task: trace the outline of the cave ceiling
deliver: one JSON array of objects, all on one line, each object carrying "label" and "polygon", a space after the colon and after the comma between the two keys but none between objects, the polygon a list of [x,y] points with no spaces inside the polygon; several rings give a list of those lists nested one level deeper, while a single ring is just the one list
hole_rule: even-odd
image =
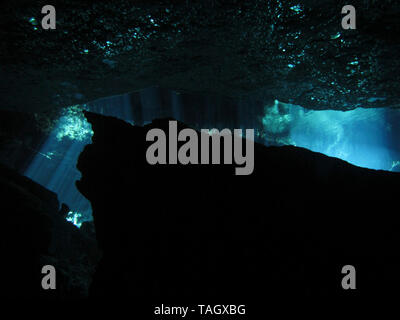
[{"label": "cave ceiling", "polygon": [[252,95],[269,102],[275,99],[313,109],[349,110],[358,107],[399,107],[400,71],[400,44],[399,1],[351,1],[357,10],[357,30],[343,30],[341,26],[341,8],[348,3],[336,0],[314,1],[224,1],[215,0],[203,1],[188,0],[178,1],[111,1],[53,0],[52,4],[57,10],[57,30],[42,30],[41,25],[43,3],[17,0],[1,7],[0,16],[1,33],[0,49],[0,108],[34,113],[53,112],[70,105],[81,104],[103,97],[133,92],[151,86],[159,86],[179,91],[216,94],[237,98]]}]

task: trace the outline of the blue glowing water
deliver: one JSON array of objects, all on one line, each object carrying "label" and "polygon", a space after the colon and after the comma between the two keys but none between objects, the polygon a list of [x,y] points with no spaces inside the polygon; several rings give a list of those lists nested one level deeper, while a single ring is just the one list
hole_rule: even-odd
[{"label": "blue glowing water", "polygon": [[25,171],[25,175],[54,192],[57,193],[59,201],[68,205],[73,211],[81,213],[79,217],[81,221],[71,220],[71,213],[68,220],[74,222],[78,227],[83,220],[92,220],[90,203],[79,192],[75,186],[75,181],[80,180],[80,173],[76,168],[76,162],[85,145],[91,142],[91,137],[93,133],[90,125],[83,116],[83,114],[74,114],[63,115],[42,146],[40,151],[33,160]]},{"label": "blue glowing water", "polygon": [[305,113],[298,107],[294,107],[291,112],[294,116],[290,128],[290,137],[295,145],[326,154],[326,155],[339,158],[361,167],[375,169],[390,170],[400,158],[400,147],[397,141],[398,133],[392,124],[400,123],[399,111],[383,109],[364,109],[360,108],[345,112],[329,110],[325,111],[310,111]]},{"label": "blue glowing water", "polygon": [[369,109],[359,108],[349,111],[322,110],[318,111],[304,109],[300,106],[290,105],[275,101],[274,105],[266,108],[266,114],[263,119],[264,128],[273,135],[279,135],[283,130],[284,134],[281,142],[302,147],[334,157],[342,159],[358,166],[372,169],[391,170],[400,159],[400,144],[398,143],[400,135],[399,125],[400,121],[400,110],[382,108],[376,109]]}]

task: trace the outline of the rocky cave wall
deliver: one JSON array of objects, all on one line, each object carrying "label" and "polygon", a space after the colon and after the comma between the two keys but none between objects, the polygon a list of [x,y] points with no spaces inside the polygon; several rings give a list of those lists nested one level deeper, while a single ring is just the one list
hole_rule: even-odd
[{"label": "rocky cave wall", "polygon": [[[36,301],[36,299],[48,299],[55,300],[85,298],[88,294],[90,283],[101,254],[96,241],[93,229],[88,223],[83,229],[78,229],[72,224],[66,221],[57,198],[56,194],[27,178],[10,168],[0,165],[0,192],[2,196],[0,203],[1,222],[0,243],[2,262],[0,268],[0,272],[3,276],[0,296],[3,302],[13,299],[26,299],[26,301]],[[46,265],[53,265],[56,269],[57,290],[42,290],[41,283],[43,276],[41,268]]]},{"label": "rocky cave wall", "polygon": [[57,11],[57,30],[41,30],[40,23],[42,17],[40,4],[22,0],[17,0],[2,6],[0,13],[1,36],[0,49],[1,68],[0,73],[0,109],[47,113],[49,117],[63,107],[91,101],[97,98],[129,92],[156,85],[183,91],[216,93],[232,97],[254,94],[269,102],[275,99],[313,109],[325,109],[346,110],[358,107],[398,107],[399,77],[399,41],[397,35],[400,31],[398,21],[400,6],[396,1],[367,1],[355,0],[351,3],[357,8],[357,29],[346,31],[341,28],[341,7],[347,3],[341,0],[313,1],[270,1],[258,0],[245,2],[233,0],[189,1],[103,1],[56,0],[52,2]]}]

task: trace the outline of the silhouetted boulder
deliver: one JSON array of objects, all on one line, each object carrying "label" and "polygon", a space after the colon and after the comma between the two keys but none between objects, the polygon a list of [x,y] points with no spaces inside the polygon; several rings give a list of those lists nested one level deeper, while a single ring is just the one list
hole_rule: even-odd
[{"label": "silhouetted boulder", "polygon": [[[146,134],[150,128],[161,128],[168,133],[168,119],[156,120],[144,127],[132,126],[124,121],[91,113],[85,113],[94,130],[93,143],[85,147],[77,163],[82,176],[76,187],[91,201],[97,238],[104,255],[97,269],[90,292],[91,297],[105,298],[109,301],[128,301],[130,306],[141,299],[154,303],[158,301],[190,301],[196,303],[209,300],[242,301],[264,300],[269,296],[298,299],[304,297],[384,294],[397,290],[399,265],[397,210],[397,194],[400,183],[400,174],[358,168],[338,159],[295,147],[266,147],[255,143],[255,166],[253,174],[248,176],[234,176],[234,165],[149,165],[145,157],[147,148],[151,143],[146,141]],[[357,272],[357,290],[348,292],[341,287],[343,265],[355,265]],[[178,122],[178,128],[185,128],[184,124]]]},{"label": "silhouetted boulder", "polygon": [[[2,277],[0,295],[3,301],[7,299],[22,298],[31,300],[40,299],[53,299],[82,298],[87,297],[88,289],[94,269],[100,257],[100,252],[94,238],[83,233],[75,226],[64,219],[59,213],[59,204],[56,194],[50,191],[26,177],[20,175],[14,170],[0,164],[0,187],[1,199],[0,203],[1,221],[0,233],[1,255],[0,273]],[[43,290],[41,283],[44,276],[41,272],[44,265],[53,265],[56,270],[56,290]]]},{"label": "silhouetted boulder", "polygon": [[61,217],[65,219],[68,215],[69,211],[70,213],[70,209],[64,202],[63,204],[62,202],[61,207],[58,213]]},{"label": "silhouetted boulder", "polygon": [[94,238],[95,238],[95,227],[93,221],[84,221],[81,226],[80,228],[81,232],[85,233],[89,235]]}]

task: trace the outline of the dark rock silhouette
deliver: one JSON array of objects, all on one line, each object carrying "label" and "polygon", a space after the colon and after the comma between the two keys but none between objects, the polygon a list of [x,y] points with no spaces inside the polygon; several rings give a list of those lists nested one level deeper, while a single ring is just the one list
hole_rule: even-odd
[{"label": "dark rock silhouette", "polygon": [[[59,213],[59,204],[56,194],[50,191],[26,177],[20,175],[13,169],[0,165],[0,191],[1,195],[0,210],[2,216],[0,232],[1,256],[0,273],[2,277],[1,292],[0,296],[2,300],[20,298],[32,300],[41,299],[50,299],[55,300],[71,298],[82,298],[87,297],[88,289],[94,269],[100,257],[100,252],[94,238],[83,233],[76,227],[64,219]],[[56,270],[56,290],[42,290],[41,281],[44,276],[41,272],[43,265],[53,265]]]},{"label": "dark rock silhouette", "polygon": [[[168,119],[156,120],[144,127],[132,126],[118,119],[91,113],[85,113],[94,130],[93,142],[81,154],[77,165],[83,176],[77,183],[78,189],[91,201],[97,238],[104,255],[97,269],[90,291],[91,297],[133,303],[140,299],[150,301],[191,301],[195,303],[209,299],[228,301],[251,301],[268,297],[295,298],[345,295],[366,296],[394,292],[399,284],[399,266],[397,204],[397,194],[400,182],[400,174],[358,168],[338,159],[295,147],[267,147],[255,144],[255,172],[249,176],[235,176],[233,165],[148,165],[145,157],[147,146],[145,135],[150,128],[161,128],[168,133]],[[357,291],[346,291],[341,288],[342,266],[354,265],[357,271]],[[180,122],[178,128],[186,127]]]},{"label": "dark rock silhouette", "polygon": [[64,203],[62,203],[59,212],[58,212],[61,217],[65,219],[67,217],[70,210],[70,208]]}]

